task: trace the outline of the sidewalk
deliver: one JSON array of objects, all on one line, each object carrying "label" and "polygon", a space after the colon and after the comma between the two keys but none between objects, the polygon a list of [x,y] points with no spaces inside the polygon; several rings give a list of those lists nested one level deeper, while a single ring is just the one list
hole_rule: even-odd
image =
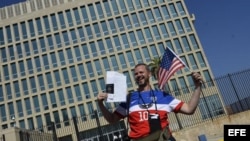
[{"label": "sidewalk", "polygon": [[209,136],[207,137],[207,141],[224,141],[224,139],[223,135],[219,135],[217,136]]}]

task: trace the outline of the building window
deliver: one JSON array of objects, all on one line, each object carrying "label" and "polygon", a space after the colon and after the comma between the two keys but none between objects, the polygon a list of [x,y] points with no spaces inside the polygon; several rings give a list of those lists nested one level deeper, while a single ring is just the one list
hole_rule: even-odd
[{"label": "building window", "polygon": [[191,66],[191,68],[195,70],[196,69],[198,69],[197,64],[193,55],[194,54],[189,54],[188,56]]},{"label": "building window", "polygon": [[85,37],[84,31],[83,27],[78,27],[77,30],[78,31],[78,35],[81,41],[85,41],[86,40]]},{"label": "building window", "polygon": [[93,33],[91,28],[93,28],[89,25],[86,25],[85,27],[88,37],[88,39],[93,39]]},{"label": "building window", "polygon": [[83,17],[84,22],[88,22],[89,20],[87,11],[85,6],[82,6],[81,9],[82,19]]},{"label": "building window", "polygon": [[48,110],[49,108],[46,94],[41,94],[42,104],[44,108],[44,110]]},{"label": "building window", "polygon": [[78,45],[76,46],[74,46],[74,51],[75,57],[77,60],[78,61],[82,60],[82,54],[80,49]]},{"label": "building window", "polygon": [[58,51],[58,54],[61,65],[62,66],[66,64],[65,62],[66,60],[65,59],[63,50],[59,50],[61,51]]},{"label": "building window", "polygon": [[190,92],[188,88],[185,80],[184,77],[181,77],[178,79],[180,84],[181,88],[183,94],[186,94]]},{"label": "building window", "polygon": [[[20,40],[20,36],[19,33],[20,33],[18,29],[18,25],[16,24],[14,24],[13,27],[14,33],[14,37],[16,41],[19,41]],[[39,26],[38,24],[37,26]],[[2,35],[1,37],[3,37]]]},{"label": "building window", "polygon": [[129,32],[130,42],[132,45],[133,46],[137,46],[138,45],[136,37],[134,31],[130,31],[132,32]]},{"label": "building window", "polygon": [[49,19],[48,16],[44,16],[43,18],[43,22],[45,27],[45,30],[47,33],[51,31],[51,29],[49,28],[51,28],[49,23]]},{"label": "building window", "polygon": [[38,69],[35,71],[40,72],[42,69],[41,64],[39,56],[37,57],[34,58],[34,59],[36,67],[34,68]]},{"label": "building window", "polygon": [[190,46],[186,37],[182,37],[182,42],[186,51],[186,52],[191,51],[191,50]]},{"label": "building window", "polygon": [[69,10],[64,11],[66,12],[66,17],[68,26],[71,26],[69,27],[73,26],[73,21],[71,13],[73,13]]},{"label": "building window", "polygon": [[183,7],[181,2],[177,2],[176,4],[178,9],[178,11],[180,14],[181,15],[185,15],[186,14]]},{"label": "building window", "polygon": [[139,49],[135,49],[137,50],[134,50],[137,61],[137,63],[142,63],[143,61],[141,53]]},{"label": "building window", "polygon": [[12,94],[12,90],[11,85],[12,84],[9,83],[5,84],[5,88],[7,96],[7,100],[8,98],[9,100],[13,98]]},{"label": "building window", "polygon": [[37,29],[39,35],[43,34],[43,30],[41,20],[40,18],[36,18],[35,20]]},{"label": "building window", "polygon": [[210,87],[214,86],[214,83],[211,77],[209,72],[207,70],[203,71],[203,72],[205,79],[205,81],[207,86]]},{"label": "building window", "polygon": [[154,14],[156,15],[157,21],[162,21],[163,19],[163,18],[158,7],[157,7],[155,8],[154,9]]},{"label": "building window", "polygon": [[9,103],[8,104],[9,116],[12,120],[13,116],[15,119],[15,115],[14,106],[12,102],[11,102]]},{"label": "building window", "polygon": [[152,33],[148,27],[146,28],[144,28],[145,33],[147,42],[153,42],[153,40]]},{"label": "building window", "polygon": [[41,115],[37,116],[36,115],[37,128],[41,131],[43,131],[43,124]]},{"label": "building window", "polygon": [[94,34],[96,37],[100,37],[101,36],[100,27],[99,29],[99,24],[98,23],[94,23],[93,25],[94,29]]},{"label": "building window", "polygon": [[184,69],[185,72],[189,72],[190,71],[188,67],[189,65],[187,61],[185,56],[181,56],[180,59],[184,62],[186,67]]},{"label": "building window", "polygon": [[196,54],[198,59],[199,64],[202,68],[206,67],[206,65],[202,55],[201,52],[197,52]]},{"label": "building window", "polygon": [[97,57],[98,55],[97,49],[95,43],[96,42],[91,42],[89,43],[91,51],[93,57]]},{"label": "building window", "polygon": [[155,25],[156,26],[152,26],[154,37],[156,40],[160,40],[161,38],[159,31],[157,26]]},{"label": "building window", "polygon": [[22,79],[21,81],[22,85],[22,90],[23,88],[24,95],[28,95],[29,93],[27,82],[27,80],[26,79]]},{"label": "building window", "polygon": [[166,20],[170,19],[170,15],[167,7],[165,6],[167,5],[165,5],[161,6],[161,8],[162,14],[160,15],[164,15],[165,20]]},{"label": "building window", "polygon": [[94,61],[94,62],[97,74],[100,75],[104,74],[102,72],[102,70],[101,65],[99,59],[95,60]]},{"label": "building window", "polygon": [[34,27],[33,20],[29,20],[28,23],[29,27],[29,31],[32,38],[33,37],[35,36],[35,31]]},{"label": "building window", "polygon": [[16,103],[18,115],[18,117],[23,117],[24,114],[23,113],[22,101],[20,100],[19,99]]},{"label": "building window", "polygon": [[179,34],[183,34],[184,32],[183,26],[182,25],[180,21],[181,20],[175,20],[175,21],[178,31]]},{"label": "building window", "polygon": [[35,77],[33,76],[29,78],[30,86],[31,89],[33,93],[36,93],[37,91]]},{"label": "building window", "polygon": [[[23,39],[27,39],[28,36],[27,33],[26,23],[25,22],[21,22],[21,27],[22,35]],[[3,37],[3,36],[2,35],[2,37]]]},{"label": "building window", "polygon": [[5,80],[9,80],[10,78],[10,74],[9,73],[10,71],[8,65],[3,65],[3,72],[5,79]]},{"label": "building window", "polygon": [[135,63],[134,58],[131,51],[127,51],[126,54],[126,55],[128,59],[128,61],[131,67],[134,67]]},{"label": "building window", "polygon": [[79,13],[78,8],[74,8],[73,11],[75,19],[77,25],[82,23],[81,22],[81,21]]},{"label": "building window", "polygon": [[59,70],[54,70],[56,71],[53,71],[54,80],[55,80],[57,86],[61,86],[62,84],[60,76]]},{"label": "building window", "polygon": [[3,105],[0,105],[0,109],[1,115],[0,114],[2,122],[8,121],[7,120],[5,107],[4,103]]},{"label": "building window", "polygon": [[34,70],[33,66],[32,61],[31,59],[28,59],[26,60],[28,71],[29,74],[32,74]]},{"label": "building window", "polygon": [[[0,48],[1,54],[1,58],[2,60],[0,61],[7,62],[7,57],[6,48]],[[4,36],[3,35],[3,37],[4,37]]]},{"label": "building window", "polygon": [[104,14],[102,6],[100,2],[99,2],[95,4],[98,15],[99,19],[100,19],[104,18]]},{"label": "building window", "polygon": [[199,47],[196,39],[194,35],[191,35],[189,36],[193,47],[195,50],[198,49],[199,49]]},{"label": "building window", "polygon": [[24,101],[25,101],[26,113],[27,115],[31,115],[32,113],[31,104],[30,106],[31,102],[30,104],[30,99],[29,98],[25,98]]},{"label": "building window", "polygon": [[106,38],[105,41],[106,41],[106,45],[108,49],[109,53],[115,52],[114,51],[114,50],[111,39],[110,38]]},{"label": "building window", "polygon": [[90,99],[91,98],[89,90],[89,87],[87,83],[85,81],[82,85],[84,92],[85,97],[86,99]]},{"label": "building window", "polygon": [[118,1],[120,6],[119,6],[121,9],[122,14],[123,13],[127,12],[127,8],[125,4],[125,1],[124,0],[120,0]]},{"label": "building window", "polygon": [[40,112],[40,106],[38,98],[38,96],[33,96],[32,99],[33,97],[33,102],[35,110],[37,113]]},{"label": "building window", "polygon": [[96,18],[96,13],[94,8],[92,4],[90,4],[86,7],[88,7],[88,10],[90,14],[90,16],[92,20],[96,20],[97,16]]},{"label": "building window", "polygon": [[71,36],[70,35],[71,39],[71,42],[73,42],[73,44],[76,44],[78,41],[75,29],[72,29],[69,31]]},{"label": "building window", "polygon": [[28,129],[33,130],[35,129],[34,125],[33,118],[29,118],[27,119],[28,121]]},{"label": "building window", "polygon": [[88,111],[91,119],[94,119],[95,117],[94,110],[92,102],[87,102]]},{"label": "building window", "polygon": [[87,119],[85,109],[83,104],[79,104],[81,105],[78,105],[79,111],[82,121],[87,121]]},{"label": "building window", "polygon": [[69,104],[74,103],[74,98],[72,92],[72,88],[71,87],[67,87],[66,89],[67,97]]},{"label": "building window", "polygon": [[93,80],[90,82],[92,87],[92,92],[94,95],[94,97],[96,97],[98,93],[98,88],[95,80]]},{"label": "building window", "polygon": [[159,53],[158,55],[156,47],[155,45],[150,45],[151,52],[153,56],[153,58],[158,58],[159,57]]},{"label": "building window", "polygon": [[125,58],[123,53],[119,53],[121,54],[118,54],[119,58],[120,65],[121,65],[123,69],[127,68],[127,66]]},{"label": "building window", "polygon": [[135,27],[139,27],[140,26],[138,18],[136,14],[137,13],[132,13],[131,15],[133,23],[134,28]]},{"label": "building window", "polygon": [[14,88],[14,90],[16,97],[17,98],[21,96],[20,93],[19,83],[20,82],[17,81],[13,82]]},{"label": "building window", "polygon": [[69,34],[67,31],[64,31],[63,33],[62,31],[63,39],[65,46],[66,46],[70,45]]},{"label": "building window", "polygon": [[169,22],[167,23],[170,30],[171,35],[174,36],[176,35],[176,31],[172,22]]},{"label": "building window", "polygon": [[103,59],[102,57],[102,62],[104,66],[104,69],[107,71],[111,70],[110,69],[110,65],[108,60],[105,56]]},{"label": "building window", "polygon": [[65,102],[64,93],[62,89],[58,89],[60,90],[57,90],[58,98],[59,96],[60,105],[63,106],[65,105]]},{"label": "building window", "polygon": [[129,11],[133,11],[135,9],[133,4],[133,0],[128,0],[126,1],[128,6]]},{"label": "building window", "polygon": [[77,99],[77,101],[82,101],[82,97],[80,87],[80,85],[78,84],[73,86],[74,88],[75,95]]},{"label": "building window", "polygon": [[127,29],[131,29],[132,27],[131,21],[129,15],[124,15],[124,21]]},{"label": "building window", "polygon": [[114,56],[110,56],[112,64],[113,69],[115,70],[119,70],[119,67],[117,61],[116,56],[112,55]]},{"label": "building window", "polygon": [[64,18],[63,12],[59,12],[58,15],[60,24],[62,29],[66,28],[66,26]]},{"label": "building window", "polygon": [[146,9],[146,15],[147,13],[148,20],[150,23],[154,23],[155,21],[154,15],[153,14],[151,10],[152,9],[148,9],[147,11]]},{"label": "building window", "polygon": [[85,68],[84,70],[83,64],[78,64],[78,70],[80,71],[78,71],[80,74],[81,81],[82,80],[86,79]]},{"label": "building window", "polygon": [[162,38],[168,38],[169,36],[167,29],[164,23],[162,24],[160,24],[160,30],[163,36]]},{"label": "building window", "polygon": [[150,55],[148,49],[148,47],[143,47],[142,49],[144,57],[144,59],[147,61],[145,62],[150,62],[152,57]]},{"label": "building window", "polygon": [[203,99],[202,97],[199,103],[199,109],[202,116],[202,119],[207,119],[218,116],[225,113],[224,109],[223,108],[222,104],[219,98],[218,94],[214,94],[214,95],[204,97]]},{"label": "building window", "polygon": [[73,63],[74,61],[74,59],[72,53],[72,49],[70,48],[68,48],[66,49],[67,59],[69,63]]},{"label": "building window", "polygon": [[177,50],[178,55],[179,54],[183,53],[183,49],[178,38],[177,38],[175,39],[174,40],[175,46]]},{"label": "building window", "polygon": [[191,32],[192,30],[189,22],[187,18],[183,18],[184,26],[187,32]]},{"label": "building window", "polygon": [[0,102],[4,101],[4,98],[3,89],[2,85],[0,85]]},{"label": "building window", "polygon": [[112,10],[115,15],[119,14],[119,12],[116,1],[114,0],[112,0],[111,3],[112,9],[114,10]]},{"label": "building window", "polygon": [[70,110],[72,118],[76,118],[77,116],[76,109],[73,105],[73,107],[70,107]]},{"label": "building window", "polygon": [[173,18],[178,16],[178,15],[175,8],[174,4],[170,4],[169,6],[171,15]]}]

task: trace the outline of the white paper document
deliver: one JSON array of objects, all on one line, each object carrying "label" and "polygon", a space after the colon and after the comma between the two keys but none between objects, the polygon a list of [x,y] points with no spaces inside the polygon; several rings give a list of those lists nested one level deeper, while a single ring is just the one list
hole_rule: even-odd
[{"label": "white paper document", "polygon": [[124,74],[114,71],[107,71],[106,74],[106,91],[108,95],[107,100],[107,102],[124,102],[126,101],[127,89],[127,83],[126,76]]}]

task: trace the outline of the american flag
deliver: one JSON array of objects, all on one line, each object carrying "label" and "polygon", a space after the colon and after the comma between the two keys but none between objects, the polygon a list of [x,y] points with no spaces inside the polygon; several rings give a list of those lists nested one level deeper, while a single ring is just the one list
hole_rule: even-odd
[{"label": "american flag", "polygon": [[185,64],[171,49],[167,48],[166,49],[162,58],[158,74],[158,81],[159,89],[163,89],[164,87],[164,86],[173,74],[180,69],[186,66],[185,65]]}]

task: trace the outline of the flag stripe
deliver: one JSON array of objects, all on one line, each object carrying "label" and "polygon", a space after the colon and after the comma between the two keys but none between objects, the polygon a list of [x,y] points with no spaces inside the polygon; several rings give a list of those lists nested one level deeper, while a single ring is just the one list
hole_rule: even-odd
[{"label": "flag stripe", "polygon": [[169,49],[167,47],[162,58],[158,74],[158,84],[160,89],[163,89],[164,87],[164,86],[171,77],[176,72],[180,69],[184,67],[185,67],[185,65],[181,59],[173,52]]}]

